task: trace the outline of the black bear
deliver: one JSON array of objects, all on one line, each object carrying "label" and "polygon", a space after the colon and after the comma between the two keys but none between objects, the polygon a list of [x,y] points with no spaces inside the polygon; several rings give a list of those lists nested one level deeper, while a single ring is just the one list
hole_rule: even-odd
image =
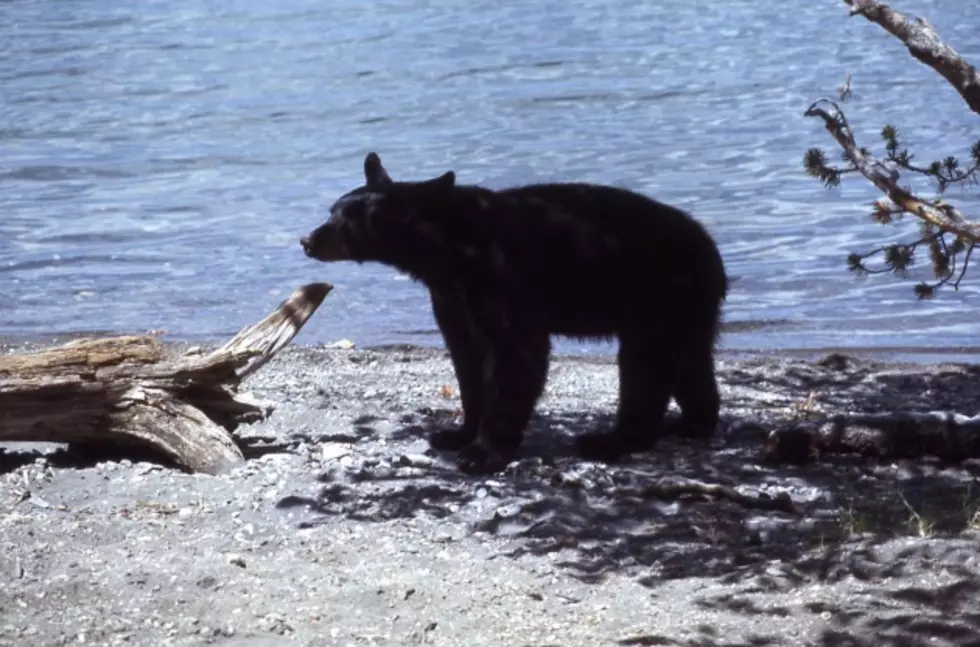
[{"label": "black bear", "polygon": [[420,182],[394,182],[373,151],[364,160],[365,184],[337,199],[326,222],[300,241],[307,256],[322,261],[379,262],[396,268],[428,287],[435,318],[452,359],[460,389],[464,419],[461,430],[441,429],[429,438],[433,449],[460,451],[457,466],[464,472],[493,472],[502,469],[516,453],[547,378],[552,335],[597,339],[618,337],[619,403],[613,430],[589,432],[576,439],[579,455],[587,459],[611,462],[629,453],[649,450],[663,429],[670,397],[680,406],[682,434],[709,437],[718,423],[720,400],[715,374],[714,347],[728,285],[723,260],[710,234],[686,212],[625,189],[582,183],[537,184],[501,190],[457,184],[454,171]]}]

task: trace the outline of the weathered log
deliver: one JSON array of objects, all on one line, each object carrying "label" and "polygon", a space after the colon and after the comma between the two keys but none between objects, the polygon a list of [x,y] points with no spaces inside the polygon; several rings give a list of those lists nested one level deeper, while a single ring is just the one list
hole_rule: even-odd
[{"label": "weathered log", "polygon": [[769,433],[765,448],[765,456],[771,461],[801,464],[817,458],[823,454],[853,454],[883,460],[933,456],[946,461],[957,462],[970,458],[980,458],[980,417],[940,412],[922,413],[849,415],[838,415],[828,419],[793,423],[776,429]]},{"label": "weathered log", "polygon": [[332,289],[329,283],[313,283],[297,289],[276,310],[260,322],[246,328],[226,344],[207,355],[193,349],[177,357],[170,356],[162,342],[152,337],[83,338],[58,347],[34,353],[0,357],[0,441],[131,444],[152,447],[194,472],[217,473],[243,461],[243,453],[230,434],[239,424],[261,420],[274,408],[238,391],[239,384],[290,342]]}]

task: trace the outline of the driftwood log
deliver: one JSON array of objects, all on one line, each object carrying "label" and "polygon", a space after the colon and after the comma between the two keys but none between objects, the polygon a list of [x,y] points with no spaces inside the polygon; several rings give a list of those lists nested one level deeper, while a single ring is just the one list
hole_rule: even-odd
[{"label": "driftwood log", "polygon": [[930,456],[954,463],[971,458],[980,458],[980,416],[966,416],[961,414],[940,412],[849,415],[843,414],[822,420],[803,421],[786,425],[770,431],[764,450],[766,457],[773,461],[799,464],[814,460],[825,454],[854,454],[881,460],[889,460]]},{"label": "driftwood log", "polygon": [[263,321],[244,329],[225,345],[205,355],[196,348],[172,357],[158,339],[148,336],[78,339],[62,346],[33,353],[0,357],[0,442],[111,443],[117,445],[139,445],[156,449],[189,470],[215,474],[244,461],[243,453],[230,433],[240,424],[261,420],[270,414],[273,407],[237,390],[239,385],[291,341],[333,288],[329,283],[315,283],[300,287]]}]

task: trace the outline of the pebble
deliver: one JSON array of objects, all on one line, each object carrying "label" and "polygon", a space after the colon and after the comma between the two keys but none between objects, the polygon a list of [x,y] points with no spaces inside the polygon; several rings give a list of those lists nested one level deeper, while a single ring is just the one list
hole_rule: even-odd
[{"label": "pebble", "polygon": [[428,467],[434,465],[436,461],[430,457],[423,454],[403,454],[397,458],[397,465],[401,466],[422,467]]},{"label": "pebble", "polygon": [[348,456],[351,452],[351,448],[350,445],[343,443],[335,443],[329,442],[320,444],[320,458],[322,462],[327,462]]}]

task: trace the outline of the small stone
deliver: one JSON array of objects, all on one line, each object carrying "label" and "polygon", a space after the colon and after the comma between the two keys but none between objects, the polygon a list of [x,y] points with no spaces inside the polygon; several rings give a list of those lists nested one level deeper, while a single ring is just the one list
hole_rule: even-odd
[{"label": "small stone", "polygon": [[28,502],[37,507],[44,508],[51,508],[52,506],[50,503],[40,497],[33,495],[31,495]]},{"label": "small stone", "polygon": [[502,518],[508,518],[517,516],[523,509],[522,505],[518,503],[510,503],[499,507],[495,511],[496,515]]},{"label": "small stone", "polygon": [[435,461],[431,458],[423,454],[406,454],[399,457],[397,461],[397,466],[420,467],[428,467],[434,464]]},{"label": "small stone", "polygon": [[322,443],[320,449],[320,455],[321,461],[325,462],[339,459],[348,456],[351,451],[350,446],[344,443],[336,443],[331,442],[327,443]]},{"label": "small stone", "polygon": [[196,583],[196,585],[201,588],[208,589],[216,588],[217,584],[217,580],[212,576],[208,576],[201,577]]}]

